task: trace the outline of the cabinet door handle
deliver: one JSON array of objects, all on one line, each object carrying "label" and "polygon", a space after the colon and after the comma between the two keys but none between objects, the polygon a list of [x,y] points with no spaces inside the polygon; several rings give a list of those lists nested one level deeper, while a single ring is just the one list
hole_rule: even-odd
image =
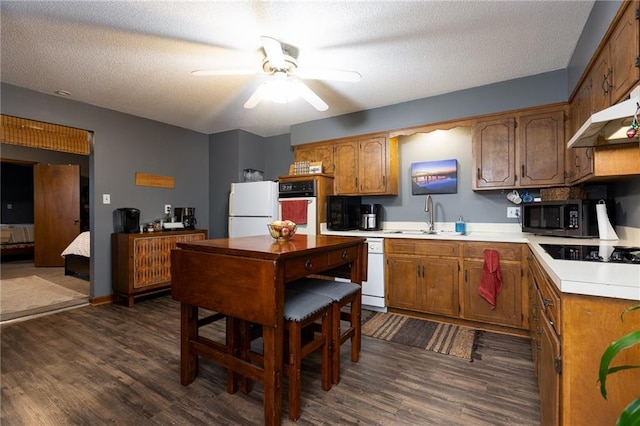
[{"label": "cabinet door handle", "polygon": [[420,265],[417,265],[416,268],[416,273],[417,277],[420,277]]},{"label": "cabinet door handle", "polygon": [[525,166],[523,163],[521,166],[521,178],[525,176]]},{"label": "cabinet door handle", "polygon": [[553,302],[549,299],[545,298],[543,298],[543,304],[545,308],[548,307],[553,306]]},{"label": "cabinet door handle", "polygon": [[425,268],[423,264],[422,269],[422,278],[426,277],[425,276]]},{"label": "cabinet door handle", "polygon": [[477,168],[477,180],[480,180],[481,176],[480,168]]}]

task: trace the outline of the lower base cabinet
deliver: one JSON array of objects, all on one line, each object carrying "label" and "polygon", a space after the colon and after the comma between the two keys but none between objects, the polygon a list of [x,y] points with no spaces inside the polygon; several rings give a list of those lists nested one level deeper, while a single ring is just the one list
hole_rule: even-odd
[{"label": "lower base cabinet", "polygon": [[[526,327],[527,318],[525,318],[528,294],[523,294],[522,278],[523,274],[522,262],[523,256],[522,252],[526,247],[521,244],[499,243],[482,243],[472,242],[463,244],[463,261],[464,287],[461,314],[462,318],[486,323],[519,328]],[[493,310],[489,304],[478,292],[483,275],[484,259],[484,253],[488,248],[498,252],[502,284],[501,290],[496,299],[496,304]]]},{"label": "lower base cabinet", "polygon": [[[640,395],[640,369],[624,370],[609,376],[607,380],[607,400],[601,396],[598,380],[599,363],[602,355],[611,342],[639,328],[640,322],[635,312],[631,312],[621,320],[621,314],[625,309],[638,303],[638,301],[560,293],[531,252],[528,261],[529,293],[536,295],[530,300],[531,328],[534,368],[538,378],[540,394],[541,424],[546,426],[563,425],[614,425],[619,415],[629,403]],[[620,352],[612,365],[637,365],[640,354],[640,348],[634,347]]]},{"label": "lower base cabinet", "polygon": [[171,285],[171,267],[170,262],[171,250],[176,248],[178,242],[188,242],[207,239],[208,235],[207,230],[182,230],[178,231],[166,231],[150,233],[140,233],[132,234],[116,233],[112,234],[112,282],[114,293],[114,299],[117,303],[121,298],[126,299],[128,307],[133,306],[135,299],[141,297],[168,290]]},{"label": "lower base cabinet", "polygon": [[414,311],[450,316],[456,316],[459,310],[458,293],[458,285],[459,267],[457,255],[459,245],[455,242],[439,242],[431,244],[425,244],[421,240],[401,239],[385,239],[387,264],[385,269],[388,279],[401,284],[388,286],[387,299],[387,305]]},{"label": "lower base cabinet", "polygon": [[[444,317],[477,324],[481,323],[489,329],[493,326],[501,329],[505,327],[520,334],[528,329],[528,317],[526,308],[528,304],[528,293],[523,291],[522,276],[522,254],[526,246],[522,244],[461,242],[444,240],[400,239],[387,238],[385,242],[386,264],[386,283],[387,305],[391,310],[407,311]],[[499,252],[502,277],[502,289],[497,299],[496,308],[492,309],[486,300],[478,294],[484,261],[484,249],[494,248]]]}]

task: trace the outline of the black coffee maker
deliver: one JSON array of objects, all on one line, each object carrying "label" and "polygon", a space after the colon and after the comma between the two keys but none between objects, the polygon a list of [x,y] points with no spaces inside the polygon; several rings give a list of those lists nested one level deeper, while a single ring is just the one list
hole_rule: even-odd
[{"label": "black coffee maker", "polygon": [[185,229],[194,229],[197,222],[195,215],[195,208],[191,207],[179,207],[175,209],[175,215],[177,220],[182,223]]}]

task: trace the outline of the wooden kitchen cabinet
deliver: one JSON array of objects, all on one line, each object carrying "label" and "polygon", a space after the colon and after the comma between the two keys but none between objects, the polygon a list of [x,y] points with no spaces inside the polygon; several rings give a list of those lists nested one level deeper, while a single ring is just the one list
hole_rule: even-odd
[{"label": "wooden kitchen cabinet", "polygon": [[398,195],[398,149],[397,138],[388,138],[384,136],[373,136],[360,139],[352,139],[335,143],[334,148],[334,191],[336,195]]},{"label": "wooden kitchen cabinet", "polygon": [[298,145],[294,147],[294,161],[298,162],[301,161],[317,162],[318,161],[322,162],[323,173],[333,175],[334,173],[334,143],[313,143],[309,144]]},{"label": "wooden kitchen cabinet", "polygon": [[[526,314],[528,294],[523,291],[522,274],[523,244],[495,243],[482,243],[471,242],[462,244],[463,262],[462,268],[464,279],[462,291],[461,318],[486,323],[526,329],[528,327]],[[492,309],[488,302],[477,293],[481,282],[484,260],[484,253],[485,249],[494,249],[498,251],[500,260],[500,267],[502,279],[502,288],[496,299],[496,307]]]},{"label": "wooden kitchen cabinet", "polygon": [[349,138],[310,144],[305,144],[294,147],[294,161],[322,161],[324,173],[334,176],[334,195],[398,195],[398,138],[389,138],[385,135],[372,135],[361,137]]},{"label": "wooden kitchen cabinet", "polygon": [[535,188],[563,185],[565,178],[565,105],[524,110],[497,116],[490,119],[477,121],[473,126],[472,155],[475,175],[471,185],[474,190],[492,189]]},{"label": "wooden kitchen cabinet", "polygon": [[593,105],[594,111],[599,111],[622,100],[637,83],[640,79],[640,22],[638,18],[639,1],[628,1],[623,3],[619,12],[619,19],[614,20],[609,37],[604,40],[602,47],[594,62],[591,75],[593,80]]},{"label": "wooden kitchen cabinet", "polygon": [[149,233],[137,233],[133,234],[115,233],[111,236],[112,252],[112,284],[114,292],[114,298],[116,302],[121,298],[126,299],[129,307],[133,306],[135,299],[152,294],[165,291],[171,287],[171,251],[180,242],[189,242],[207,239],[208,235],[207,230],[181,230],[177,231],[165,231]]},{"label": "wooden kitchen cabinet", "polygon": [[[587,296],[560,292],[534,254],[530,251],[528,262],[529,281],[537,297],[529,302],[538,321],[530,321],[534,352],[534,367],[537,372],[540,393],[541,425],[613,425],[624,408],[640,394],[640,370],[627,370],[610,376],[607,380],[607,400],[601,396],[597,381],[600,358],[611,342],[637,329],[639,321],[632,311],[622,321],[620,316],[625,309],[636,304],[636,301],[603,297]],[[640,356],[640,348],[632,347],[620,352],[616,358],[615,365],[634,364]]]},{"label": "wooden kitchen cabinet", "polygon": [[[640,81],[640,22],[638,18],[640,1],[636,0],[622,3],[618,13],[585,74],[572,99],[569,107],[570,129],[567,140],[580,128],[591,115],[623,100]],[[640,174],[640,148],[632,146],[620,149],[616,145],[607,147],[572,148],[567,150],[566,172],[567,176],[567,183],[572,184]]]},{"label": "wooden kitchen cabinet", "polygon": [[387,303],[388,307],[447,316],[457,316],[459,311],[458,292],[459,265],[458,260],[458,246],[456,242],[435,242],[422,240],[404,239],[385,239],[385,248],[387,263],[385,270],[387,283],[394,283],[387,287]]}]

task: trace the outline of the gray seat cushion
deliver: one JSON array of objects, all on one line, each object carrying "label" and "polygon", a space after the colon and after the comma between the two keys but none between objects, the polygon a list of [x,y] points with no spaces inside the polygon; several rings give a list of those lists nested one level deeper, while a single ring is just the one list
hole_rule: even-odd
[{"label": "gray seat cushion", "polygon": [[361,287],[357,284],[350,282],[333,281],[313,278],[304,278],[295,281],[287,285],[287,289],[321,295],[328,297],[337,302],[357,292]]},{"label": "gray seat cushion", "polygon": [[299,322],[304,320],[316,313],[330,306],[334,302],[330,298],[320,295],[312,293],[298,291],[287,289],[285,293],[284,320]]}]

